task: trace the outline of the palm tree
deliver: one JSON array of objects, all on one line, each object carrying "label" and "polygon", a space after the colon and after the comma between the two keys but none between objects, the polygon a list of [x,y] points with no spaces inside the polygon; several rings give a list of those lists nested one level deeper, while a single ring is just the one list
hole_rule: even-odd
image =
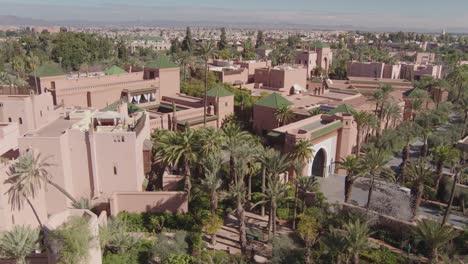
[{"label": "palm tree", "polygon": [[219,177],[218,174],[221,168],[222,160],[219,155],[210,155],[202,161],[202,166],[203,164],[205,178],[201,179],[201,185],[202,189],[208,193],[210,199],[211,217],[215,217],[218,204],[218,191],[222,185],[222,181]]},{"label": "palm tree", "polygon": [[463,124],[463,129],[462,129],[460,137],[463,138],[464,138],[466,129],[468,126],[468,95],[465,95],[459,99],[455,105],[455,110],[462,116]]},{"label": "palm tree", "polygon": [[180,64],[178,65],[182,66],[183,76],[183,81],[185,81],[187,76],[186,73],[187,65],[191,63],[193,59],[192,54],[188,51],[181,51],[175,54],[175,60]]},{"label": "palm tree", "polygon": [[[457,185],[460,174],[462,174],[464,170],[468,165],[468,164],[464,164],[455,175],[455,176],[453,179],[453,181],[450,196],[448,204],[445,210],[442,222],[442,225],[445,225],[448,219],[448,217],[450,213],[454,198],[456,189],[456,185]],[[461,201],[462,205],[462,210],[464,213],[464,200]]]},{"label": "palm tree", "polygon": [[420,159],[416,163],[412,163],[409,167],[408,172],[409,177],[413,180],[411,191],[411,203],[413,216],[413,220],[417,215],[418,209],[420,205],[424,191],[424,186],[425,182],[431,180],[433,176],[433,172],[431,168],[430,168],[425,160]]},{"label": "palm tree", "polygon": [[206,126],[206,120],[207,102],[208,80],[208,62],[213,56],[216,51],[216,46],[214,42],[215,41],[209,40],[211,41],[205,41],[201,42],[198,46],[197,52],[198,54],[203,60],[205,64],[205,82],[204,103],[204,126]]},{"label": "palm tree", "polygon": [[353,117],[356,124],[357,129],[356,140],[356,154],[358,155],[360,154],[362,137],[363,136],[363,132],[369,128],[375,127],[373,126],[376,125],[376,121],[375,116],[368,112],[364,111],[357,111],[353,113]]},{"label": "palm tree", "polygon": [[10,62],[13,70],[18,74],[18,76],[22,78],[25,70],[25,64],[24,57],[22,56],[15,56]]},{"label": "palm tree", "polygon": [[400,181],[403,183],[405,182],[406,173],[406,169],[409,162],[410,156],[410,144],[418,134],[419,128],[414,122],[406,121],[399,126],[397,130],[399,135],[401,139],[404,143],[404,147],[402,151],[402,169]]},{"label": "palm tree", "polygon": [[196,135],[193,130],[189,129],[181,132],[169,131],[162,132],[155,144],[154,149],[156,162],[158,161],[175,166],[179,166],[182,161],[183,165],[185,177],[185,188],[190,198],[191,186],[192,188],[191,179],[191,165],[197,161],[197,155],[198,151],[196,147]]},{"label": "palm tree", "polygon": [[1,234],[0,241],[0,255],[14,260],[19,264],[27,264],[26,258],[29,254],[33,253],[36,248],[36,243],[39,238],[39,231],[30,228],[25,226],[14,226],[13,230]]},{"label": "palm tree", "polygon": [[361,162],[363,169],[367,172],[370,179],[369,182],[368,200],[366,206],[367,209],[369,209],[371,201],[375,180],[377,177],[381,176],[382,170],[384,166],[388,163],[387,153],[383,151],[378,149],[372,148],[362,157]]},{"label": "palm tree", "polygon": [[222,148],[229,153],[230,157],[229,166],[230,164],[230,177],[232,181],[236,178],[235,173],[235,153],[239,146],[245,145],[252,141],[252,136],[247,132],[242,130],[240,126],[236,124],[228,124],[222,129],[224,134],[224,143]]},{"label": "palm tree", "polygon": [[466,85],[468,81],[468,66],[464,65],[455,68],[447,77],[448,81],[455,87],[456,91],[456,101],[458,101],[464,96],[464,92]]},{"label": "palm tree", "polygon": [[36,93],[39,93],[38,88],[37,78],[36,75],[36,71],[39,66],[40,62],[39,57],[36,56],[31,53],[26,59],[26,64],[28,69],[33,73],[35,81],[35,89]]},{"label": "palm tree", "polygon": [[413,232],[417,241],[423,242],[425,246],[429,252],[428,256],[430,263],[437,263],[438,261],[439,255],[438,251],[443,247],[450,241],[457,236],[455,230],[450,227],[445,225],[441,225],[433,221],[429,220],[419,220]]},{"label": "palm tree", "polygon": [[342,264],[342,258],[344,255],[347,264],[347,258],[346,254],[347,246],[347,242],[345,237],[345,233],[341,230],[337,228],[330,226],[328,231],[325,236],[321,237],[320,242],[326,249],[331,256],[336,259],[336,264]]},{"label": "palm tree", "polygon": [[445,165],[453,165],[459,160],[460,156],[460,151],[449,145],[441,145],[433,148],[432,150],[434,162],[436,163],[436,176],[435,187],[434,185],[435,190],[438,190],[441,179],[442,181],[443,175],[443,169]]},{"label": "palm tree", "polygon": [[269,233],[273,232],[273,234],[276,234],[276,218],[278,203],[279,201],[283,201],[291,197],[288,197],[289,185],[285,184],[280,178],[279,175],[272,174],[268,174],[268,179],[265,194],[261,194],[265,198],[264,201],[269,203],[270,208],[269,219],[269,230],[268,228]]},{"label": "palm tree", "polygon": [[275,112],[274,114],[277,121],[279,127],[286,125],[291,122],[294,118],[294,112],[288,107],[290,106],[283,105],[285,106],[280,106]]},{"label": "palm tree", "polygon": [[21,209],[25,200],[33,211],[40,225],[42,225],[38,215],[29,198],[34,198],[43,185],[52,185],[74,203],[78,203],[66,190],[51,180],[48,170],[52,165],[41,158],[40,154],[35,155],[33,151],[29,151],[20,156],[14,164],[10,168],[8,175],[9,176],[4,183],[11,185],[7,192],[12,209],[13,208]]},{"label": "palm tree", "polygon": [[388,103],[387,105],[386,103],[383,109],[383,115],[385,119],[385,129],[389,129],[388,128],[391,122],[393,127],[395,126],[397,121],[401,120],[402,113],[399,105],[395,103]]},{"label": "palm tree", "polygon": [[237,180],[232,183],[229,188],[229,195],[233,197],[235,201],[236,205],[236,215],[238,219],[239,223],[238,227],[239,235],[239,242],[242,254],[247,254],[247,243],[245,210],[244,206],[246,201],[246,193],[244,179],[244,173],[246,169],[243,163],[239,162],[240,163],[236,163],[236,174]]},{"label": "palm tree", "polygon": [[423,157],[427,157],[428,153],[428,141],[429,137],[433,132],[438,124],[436,123],[437,116],[435,115],[431,112],[422,112],[415,118],[415,122],[419,125],[421,133],[423,137],[423,141],[424,143],[422,149],[422,155]]},{"label": "palm tree", "polygon": [[344,192],[345,198],[344,203],[348,203],[352,193],[353,184],[358,178],[362,176],[362,165],[359,157],[353,155],[349,155],[339,163],[339,166],[347,171],[347,175],[345,179],[345,188]]},{"label": "palm tree", "polygon": [[430,99],[428,95],[427,91],[426,91],[419,89],[415,89],[408,97],[409,102],[410,104],[410,108],[412,119],[413,120],[414,120],[416,115],[423,109],[426,107],[429,100]]},{"label": "palm tree", "polygon": [[346,234],[345,237],[347,248],[347,252],[352,256],[354,264],[359,264],[359,256],[361,253],[369,248],[369,244],[368,239],[370,232],[367,222],[363,222],[358,218],[353,222],[349,222],[344,225],[344,229]]},{"label": "palm tree", "polygon": [[[273,183],[267,182],[266,179],[276,181],[280,181],[280,174],[286,172],[290,165],[290,161],[288,160],[288,156],[282,154],[278,151],[271,149],[267,149],[260,158],[260,161],[262,165],[264,170],[262,173],[262,199],[261,204],[267,203],[266,198],[271,198],[267,196],[274,194],[271,191],[278,191],[278,189],[273,189],[279,187]],[[271,219],[272,215],[271,207],[269,219]]]},{"label": "palm tree", "polygon": [[[305,197],[304,197],[306,192],[309,192],[318,190],[318,182],[316,178],[307,176],[302,176],[302,167],[303,167],[301,163],[295,163],[294,168],[294,169],[296,173],[296,178],[294,179],[295,187],[294,206],[293,219],[292,228],[295,229],[296,227],[297,216],[297,212],[299,200],[299,198],[301,198],[303,202],[302,207],[304,212]],[[302,197],[299,197],[300,192],[301,194],[302,192]]]},{"label": "palm tree", "polygon": [[211,154],[220,153],[223,147],[225,140],[225,135],[222,130],[217,129],[212,127],[203,127],[196,130],[197,138],[197,148],[199,153],[201,157],[206,157]]},{"label": "palm tree", "polygon": [[300,217],[300,222],[299,222],[297,231],[300,237],[304,240],[305,244],[305,259],[304,263],[309,264],[313,263],[311,257],[311,248],[316,241],[319,233],[320,225],[316,218],[308,214],[302,214]]},{"label": "palm tree", "polygon": [[296,143],[293,149],[289,154],[289,156],[292,161],[293,162],[297,162],[302,165],[301,171],[301,175],[304,168],[304,167],[307,163],[307,162],[313,158],[314,148],[313,150],[313,145],[310,141],[306,140],[300,140],[300,141]]}]

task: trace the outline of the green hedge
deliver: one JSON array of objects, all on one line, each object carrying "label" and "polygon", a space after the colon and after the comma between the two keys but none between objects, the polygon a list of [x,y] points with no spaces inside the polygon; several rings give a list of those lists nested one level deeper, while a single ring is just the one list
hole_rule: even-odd
[{"label": "green hedge", "polygon": [[151,213],[133,213],[121,212],[117,217],[126,222],[130,232],[153,232],[158,233],[162,231],[177,230],[183,230],[191,232],[198,232],[203,228],[195,220],[192,216],[188,214],[174,213],[163,213],[159,214]]},{"label": "green hedge", "polygon": [[406,263],[407,259],[404,257],[389,250],[385,248],[381,249],[373,250],[366,252],[365,251],[362,255],[363,258],[366,259],[372,263],[398,264],[402,263]]}]

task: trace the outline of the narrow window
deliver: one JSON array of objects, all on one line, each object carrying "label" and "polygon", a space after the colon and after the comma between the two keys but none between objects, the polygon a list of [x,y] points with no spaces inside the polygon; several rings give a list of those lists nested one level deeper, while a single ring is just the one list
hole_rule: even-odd
[{"label": "narrow window", "polygon": [[20,124],[24,123],[22,122],[22,118],[20,116],[19,120],[19,124]]},{"label": "narrow window", "polygon": [[114,175],[117,175],[117,168],[114,164],[113,169]]},{"label": "narrow window", "polygon": [[43,114],[42,110],[40,110],[40,111],[40,115],[42,118]]},{"label": "narrow window", "polygon": [[8,122],[12,122],[12,118],[10,116],[8,119]]}]

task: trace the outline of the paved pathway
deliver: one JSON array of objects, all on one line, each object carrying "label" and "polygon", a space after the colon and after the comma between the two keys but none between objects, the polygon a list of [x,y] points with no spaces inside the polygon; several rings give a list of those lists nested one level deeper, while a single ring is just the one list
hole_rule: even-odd
[{"label": "paved pathway", "polygon": [[[330,203],[335,203],[337,202],[342,203],[344,200],[344,176],[332,175],[326,178],[318,178],[320,185],[321,190],[325,195]],[[367,203],[368,186],[364,178],[355,184],[352,192],[351,201],[363,206]],[[420,207],[419,214],[440,221],[443,213],[440,209],[426,205],[421,205]],[[468,217],[451,214],[449,218],[449,223],[457,226],[464,227],[468,226]],[[385,189],[385,185],[380,188],[375,189],[375,193]],[[409,194],[408,196],[408,203],[409,201]]]}]

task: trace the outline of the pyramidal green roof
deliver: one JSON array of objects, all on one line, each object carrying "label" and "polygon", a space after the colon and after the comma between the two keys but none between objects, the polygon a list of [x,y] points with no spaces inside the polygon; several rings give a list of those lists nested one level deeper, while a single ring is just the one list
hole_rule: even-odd
[{"label": "pyramidal green roof", "polygon": [[212,97],[222,97],[235,95],[222,86],[217,86],[212,88],[207,92],[207,96]]},{"label": "pyramidal green roof", "polygon": [[123,69],[115,65],[114,65],[112,66],[111,67],[104,70],[104,73],[107,75],[122,74],[127,72]]},{"label": "pyramidal green roof", "polygon": [[178,67],[176,64],[169,60],[170,59],[166,56],[162,55],[155,60],[147,62],[145,65],[146,68],[159,69],[170,68],[174,68]]},{"label": "pyramidal green roof", "polygon": [[328,112],[330,113],[328,114],[345,113],[352,114],[357,111],[356,110],[350,106],[346,104],[342,104]]},{"label": "pyramidal green roof", "polygon": [[326,43],[321,42],[319,41],[315,41],[317,42],[313,42],[311,45],[311,47],[318,48],[326,48],[331,47]]},{"label": "pyramidal green roof", "polygon": [[38,77],[43,77],[56,76],[65,75],[65,73],[62,68],[58,65],[53,63],[47,62],[38,67],[34,74]]},{"label": "pyramidal green roof", "polygon": [[279,94],[277,93],[273,93],[263,98],[262,98],[255,103],[255,105],[257,105],[272,108],[277,109],[281,107],[286,106],[292,105],[294,104]]}]

